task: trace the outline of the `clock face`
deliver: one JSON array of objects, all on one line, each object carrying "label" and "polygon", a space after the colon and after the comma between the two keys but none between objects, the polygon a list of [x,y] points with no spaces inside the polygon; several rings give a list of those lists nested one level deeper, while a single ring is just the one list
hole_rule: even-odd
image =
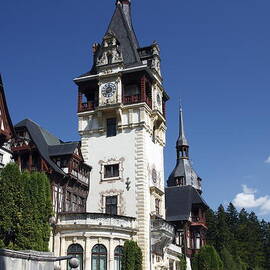
[{"label": "clock face", "polygon": [[115,83],[113,83],[109,82],[111,83],[106,83],[102,88],[102,94],[103,96],[108,98],[113,96],[116,91],[116,87]]}]

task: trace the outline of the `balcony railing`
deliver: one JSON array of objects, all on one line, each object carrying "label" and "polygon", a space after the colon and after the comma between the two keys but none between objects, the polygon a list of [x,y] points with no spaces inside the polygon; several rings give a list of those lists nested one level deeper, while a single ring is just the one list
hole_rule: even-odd
[{"label": "balcony railing", "polygon": [[124,105],[137,103],[144,102],[151,108],[152,108],[152,99],[148,97],[144,98],[146,99],[141,98],[141,95],[135,95],[131,96],[124,96],[123,99],[123,103],[126,104]]},{"label": "balcony railing", "polygon": [[90,111],[94,110],[98,105],[98,103],[97,102],[93,102],[89,101],[87,102],[81,103],[79,107],[79,112]]},{"label": "balcony railing", "polygon": [[206,222],[205,218],[197,216],[192,216],[191,219],[192,223],[196,223],[197,224],[198,223],[205,224]]},{"label": "balcony railing", "polygon": [[98,213],[60,213],[59,218],[59,225],[71,225],[71,226],[75,224],[80,225],[85,225],[99,227],[103,226],[104,227],[110,227],[115,229],[116,228],[126,230],[126,229],[131,230],[136,230],[137,228],[137,223],[135,218],[123,216],[114,216],[106,214]]},{"label": "balcony railing", "polygon": [[71,175],[75,176],[77,179],[83,182],[88,184],[89,182],[89,177],[87,177],[82,174],[81,173],[74,170],[72,170]]}]

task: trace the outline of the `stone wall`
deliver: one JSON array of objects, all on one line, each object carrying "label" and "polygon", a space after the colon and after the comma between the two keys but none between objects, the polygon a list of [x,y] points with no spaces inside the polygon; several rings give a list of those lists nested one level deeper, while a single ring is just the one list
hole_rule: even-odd
[{"label": "stone wall", "polygon": [[54,265],[55,257],[53,257],[52,253],[43,252],[29,251],[15,251],[4,249],[0,249],[0,270],[52,270],[54,269]]}]

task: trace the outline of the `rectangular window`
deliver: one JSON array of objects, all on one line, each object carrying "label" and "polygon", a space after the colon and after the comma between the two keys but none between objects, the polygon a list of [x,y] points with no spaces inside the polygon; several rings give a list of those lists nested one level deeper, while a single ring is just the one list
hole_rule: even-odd
[{"label": "rectangular window", "polygon": [[116,130],[116,118],[111,118],[107,119],[107,137],[111,137],[116,136],[117,131]]},{"label": "rectangular window", "polygon": [[119,177],[119,164],[113,164],[111,165],[105,165],[104,168],[104,178],[110,178]]},{"label": "rectangular window", "polygon": [[0,162],[2,165],[3,161],[3,153],[0,153]]},{"label": "rectangular window", "polygon": [[117,215],[117,196],[109,196],[107,197],[106,198],[106,214]]}]

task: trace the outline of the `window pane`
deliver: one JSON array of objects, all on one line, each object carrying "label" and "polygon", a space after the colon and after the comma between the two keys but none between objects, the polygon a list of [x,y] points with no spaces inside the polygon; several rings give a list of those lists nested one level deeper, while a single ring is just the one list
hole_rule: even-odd
[{"label": "window pane", "polygon": [[111,119],[107,119],[107,137],[117,136],[116,135],[116,118],[109,118]]}]

